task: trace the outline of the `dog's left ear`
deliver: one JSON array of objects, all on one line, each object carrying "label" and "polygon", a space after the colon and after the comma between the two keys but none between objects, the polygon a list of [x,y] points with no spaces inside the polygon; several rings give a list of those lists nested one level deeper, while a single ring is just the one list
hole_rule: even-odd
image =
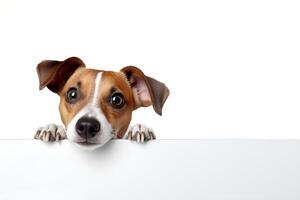
[{"label": "dog's left ear", "polygon": [[146,107],[152,105],[154,110],[157,114],[162,115],[162,109],[165,102],[169,95],[169,90],[164,83],[158,81],[152,78],[145,75],[144,74],[141,70],[136,67],[132,66],[129,66],[122,69],[121,70],[126,76],[129,82],[133,92],[136,108],[141,107],[141,106]]},{"label": "dog's left ear", "polygon": [[46,87],[50,90],[55,93],[59,93],[62,88],[71,75],[80,67],[85,67],[85,65],[81,59],[76,57],[70,57],[63,61],[49,60],[45,60],[39,63],[36,69],[37,69],[37,73],[39,78],[39,88],[40,90]]}]

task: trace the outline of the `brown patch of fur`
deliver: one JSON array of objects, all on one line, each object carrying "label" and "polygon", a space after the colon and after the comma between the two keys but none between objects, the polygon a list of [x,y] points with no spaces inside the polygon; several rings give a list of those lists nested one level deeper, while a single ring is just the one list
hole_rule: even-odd
[{"label": "brown patch of fur", "polygon": [[[59,107],[61,118],[66,127],[75,115],[86,105],[90,102],[93,96],[95,79],[98,71],[96,70],[83,68],[79,68],[69,79],[63,88],[59,95],[60,95],[61,99]],[[67,91],[72,87],[79,87],[80,94],[79,100],[74,104],[69,104],[66,100],[66,95]]]},{"label": "brown patch of fur", "polygon": [[[128,127],[131,120],[131,115],[134,108],[134,101],[132,91],[129,85],[127,80],[121,72],[117,72],[105,71],[102,75],[102,79],[101,81],[99,95],[100,93],[100,106],[102,111],[109,122],[115,131],[118,138],[122,137],[125,133]],[[123,94],[126,103],[121,109],[117,109],[112,107],[109,103],[109,99],[111,92],[112,86],[119,92]]]}]

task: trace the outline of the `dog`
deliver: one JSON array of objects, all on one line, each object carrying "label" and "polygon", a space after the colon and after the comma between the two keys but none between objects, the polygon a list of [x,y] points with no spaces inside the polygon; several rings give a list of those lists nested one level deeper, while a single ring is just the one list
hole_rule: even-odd
[{"label": "dog", "polygon": [[129,127],[133,111],[141,107],[147,107],[151,105],[158,115],[162,115],[162,109],[165,102],[169,95],[169,90],[165,84],[145,75],[139,68],[132,66],[123,67],[119,72],[92,69],[88,69],[80,58],[76,57],[70,57],[63,61],[49,60],[44,60],[37,65],[37,72],[39,80],[39,89],[47,88],[60,96],[60,102],[59,106],[60,116],[65,128],[54,124],[50,124],[37,129],[34,138],[44,141],[57,141],[67,139],[83,148],[94,149],[103,145],[112,139],[119,139],[124,138],[142,143],[156,138],[152,129],[140,124]]}]

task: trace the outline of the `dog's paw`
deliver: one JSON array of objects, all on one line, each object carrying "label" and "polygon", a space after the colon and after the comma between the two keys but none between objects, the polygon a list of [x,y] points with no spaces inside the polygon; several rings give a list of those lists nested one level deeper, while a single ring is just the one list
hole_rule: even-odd
[{"label": "dog's paw", "polygon": [[153,129],[149,128],[144,125],[140,124],[136,124],[136,125],[130,127],[126,134],[125,139],[132,140],[134,140],[138,142],[139,143],[143,143],[143,142],[156,139],[156,137],[154,133]]},{"label": "dog's paw", "polygon": [[34,137],[35,139],[39,139],[46,142],[53,141],[57,141],[62,140],[67,138],[66,136],[66,132],[64,128],[62,126],[53,124],[51,124],[41,127],[39,127],[36,132]]}]

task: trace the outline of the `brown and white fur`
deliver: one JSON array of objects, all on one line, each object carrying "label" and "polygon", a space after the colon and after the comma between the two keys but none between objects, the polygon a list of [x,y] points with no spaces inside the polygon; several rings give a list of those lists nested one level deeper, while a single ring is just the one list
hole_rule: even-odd
[{"label": "brown and white fur", "polygon": [[72,57],[62,61],[45,60],[38,64],[37,70],[40,86],[40,90],[46,87],[53,92],[60,96],[60,102],[59,109],[61,118],[65,128],[51,124],[38,128],[34,138],[44,141],[58,141],[66,138],[82,147],[93,149],[103,145],[113,138],[125,138],[142,142],[149,140],[156,139],[153,130],[141,124],[128,128],[131,120],[132,112],[139,107],[146,107],[152,105],[156,113],[161,115],[163,106],[169,94],[168,88],[162,83],[152,78],[147,76],[138,68],[131,66],[126,67],[117,72],[92,69],[87,69],[82,60],[76,57]]}]

